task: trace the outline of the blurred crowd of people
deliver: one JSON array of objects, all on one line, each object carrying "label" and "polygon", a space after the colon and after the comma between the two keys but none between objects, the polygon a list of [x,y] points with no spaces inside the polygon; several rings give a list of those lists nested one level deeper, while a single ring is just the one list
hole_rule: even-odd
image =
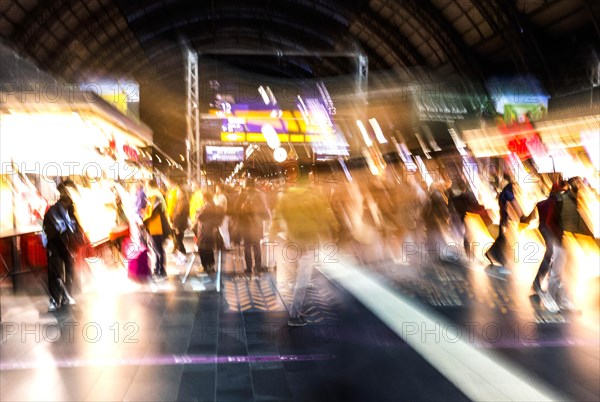
[{"label": "blurred crowd of people", "polygon": [[[390,164],[382,174],[375,175],[367,169],[312,171],[299,167],[273,181],[247,178],[232,185],[224,183],[202,188],[152,181],[125,186],[114,186],[116,218],[111,240],[121,249],[125,238],[147,246],[154,253],[152,275],[159,279],[167,276],[164,242],[171,238],[176,264],[185,265],[196,250],[205,272],[215,272],[215,253],[237,249],[243,253],[246,273],[251,274],[268,269],[270,255],[265,257],[270,242],[279,241],[296,246],[297,278],[289,325],[304,325],[302,303],[313,265],[321,262],[314,254],[320,248],[333,244],[366,264],[381,261],[392,261],[398,266],[413,264],[460,263],[469,264],[486,262],[501,269],[509,269],[513,263],[510,251],[523,228],[537,228],[541,235],[545,252],[531,288],[549,311],[574,310],[561,279],[568,253],[564,243],[564,232],[593,237],[584,197],[599,197],[583,178],[571,177],[568,181],[558,175],[535,175],[536,180],[521,184],[507,169],[485,181],[463,175],[452,177],[441,174],[429,179],[421,172],[408,172],[404,166]],[[66,202],[67,193],[46,215],[43,228],[47,234],[51,266],[58,267],[62,258],[65,272],[72,272],[72,263],[65,248],[56,241],[56,211],[67,211],[64,221],[77,223],[72,204]],[[51,308],[74,302],[69,293],[69,275],[60,277],[58,268],[49,270]],[[195,250],[189,250],[184,239],[192,231]],[[485,246],[485,239],[496,237]]]}]

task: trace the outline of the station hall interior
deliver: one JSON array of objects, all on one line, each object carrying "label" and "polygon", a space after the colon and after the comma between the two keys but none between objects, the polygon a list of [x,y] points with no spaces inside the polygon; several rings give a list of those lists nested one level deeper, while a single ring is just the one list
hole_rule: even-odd
[{"label": "station hall interior", "polygon": [[600,393],[600,0],[67,0],[0,0],[0,401],[377,401],[599,401]]}]

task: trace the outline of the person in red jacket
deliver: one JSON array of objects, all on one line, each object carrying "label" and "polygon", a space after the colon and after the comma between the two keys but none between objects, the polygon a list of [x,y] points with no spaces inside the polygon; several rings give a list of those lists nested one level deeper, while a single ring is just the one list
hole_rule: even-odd
[{"label": "person in red jacket", "polygon": [[[566,251],[562,245],[564,232],[563,216],[564,212],[565,199],[568,195],[569,185],[567,181],[560,180],[552,189],[547,199],[540,202],[536,205],[536,209],[539,221],[539,230],[545,242],[546,250],[532,286],[534,292],[540,299],[548,311],[555,313],[562,311],[574,311],[575,309],[567,296],[562,278],[567,256]],[[542,281],[548,276],[548,287],[546,292],[542,288]]]}]

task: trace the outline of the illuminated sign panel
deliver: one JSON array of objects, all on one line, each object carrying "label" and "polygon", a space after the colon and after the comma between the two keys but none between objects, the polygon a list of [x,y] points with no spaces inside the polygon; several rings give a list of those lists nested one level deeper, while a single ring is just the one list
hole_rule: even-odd
[{"label": "illuminated sign panel", "polygon": [[334,112],[331,99],[327,97],[326,89],[322,85],[319,89],[323,99],[315,98],[303,99],[298,95],[297,108],[282,110],[275,103],[267,102],[263,104],[240,104],[225,102],[220,106],[215,104],[213,109],[209,110],[207,119],[221,120],[221,128],[220,137],[223,142],[242,142],[267,144],[270,148],[275,149],[286,143],[309,143],[316,154],[332,156],[347,156],[349,146],[344,136],[337,125],[331,120]]},{"label": "illuminated sign panel", "polygon": [[240,162],[244,160],[244,147],[240,146],[205,146],[206,157],[205,161],[208,163],[213,162]]},{"label": "illuminated sign panel", "polygon": [[[222,119],[220,138],[224,142],[267,142],[262,132],[264,126],[269,125],[274,129],[282,143],[289,142],[311,142],[333,134],[332,125],[330,121],[326,124],[320,125],[323,114],[318,114],[315,119],[305,118],[302,112],[297,110],[263,110],[251,108],[247,105],[240,105],[232,104],[227,111],[212,109],[208,114]],[[311,109],[316,110],[315,105]]]}]

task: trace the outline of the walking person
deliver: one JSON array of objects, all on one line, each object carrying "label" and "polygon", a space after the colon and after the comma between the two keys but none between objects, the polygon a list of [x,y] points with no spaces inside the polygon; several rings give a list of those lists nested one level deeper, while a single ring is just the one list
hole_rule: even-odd
[{"label": "walking person", "polygon": [[198,244],[198,249],[200,260],[205,272],[210,273],[215,271],[215,256],[214,252],[217,244],[218,233],[218,229],[223,219],[224,214],[221,209],[214,204],[214,195],[209,191],[203,192],[204,205],[198,212],[196,220],[196,233]]},{"label": "walking person", "polygon": [[48,311],[52,312],[65,305],[76,305],[75,301],[71,295],[72,291],[74,264],[73,254],[77,253],[77,248],[82,245],[84,235],[75,215],[74,205],[67,186],[73,183],[67,180],[57,186],[60,196],[58,201],[48,209],[43,220],[43,236],[48,258],[48,287],[50,298]]},{"label": "walking person", "polygon": [[[315,262],[321,262],[321,256],[318,251],[327,244],[332,244],[335,235],[338,231],[338,224],[328,200],[312,187],[306,173],[300,173],[294,177],[294,183],[278,200],[273,220],[269,229],[269,238],[275,242],[276,233],[283,232],[286,243],[284,249],[295,250],[296,258],[287,261],[294,265],[296,269],[296,279],[289,314],[288,325],[293,327],[304,326],[307,322],[302,313],[303,306],[308,286],[310,282]],[[277,243],[271,243],[266,246],[272,246]]]},{"label": "walking person", "polygon": [[[567,252],[563,245],[564,230],[574,232],[578,231],[575,225],[577,214],[577,205],[574,197],[570,190],[568,182],[561,180],[558,184],[554,185],[547,199],[539,202],[527,221],[534,219],[536,214],[539,221],[539,230],[545,242],[546,250],[532,286],[533,290],[547,310],[553,313],[561,311],[574,311],[575,309],[568,296],[563,283],[564,270],[567,258]],[[548,280],[547,291],[543,291],[542,284],[546,276]]]},{"label": "walking person", "polygon": [[223,246],[226,250],[230,250],[232,248],[231,243],[229,232],[229,223],[230,221],[228,213],[228,201],[226,195],[224,194],[220,185],[215,186],[214,204],[221,209],[224,215],[223,220],[219,226],[218,230],[221,236],[223,242]]},{"label": "walking person", "polygon": [[446,192],[450,186],[452,182],[440,182],[431,183],[429,191],[429,197],[422,211],[422,218],[425,224],[426,234],[426,247],[423,251],[427,254],[433,254],[434,262],[439,262],[442,257],[446,257],[440,252],[445,249],[446,241],[450,227],[450,212],[448,202],[448,197]]},{"label": "walking person", "polygon": [[174,208],[173,219],[173,224],[175,243],[176,256],[178,263],[183,264],[187,262],[187,252],[183,240],[184,240],[185,232],[189,226],[189,211],[190,207],[189,196],[186,190],[179,187],[176,204]]},{"label": "walking person", "polygon": [[147,196],[144,187],[144,183],[140,182],[136,185],[135,200],[135,204],[136,212],[141,220],[144,216],[145,212],[147,208],[148,202]]},{"label": "walking person", "polygon": [[253,181],[249,181],[237,201],[236,209],[238,217],[237,223],[240,236],[244,244],[245,273],[251,274],[267,267],[262,267],[262,258],[260,241],[263,237],[263,222],[270,220],[270,214],[266,202],[265,194],[256,188]]},{"label": "walking person", "polygon": [[166,212],[166,204],[164,198],[155,181],[150,181],[149,188],[147,196],[148,200],[148,208],[144,222],[147,229],[152,238],[153,247],[156,255],[156,262],[154,270],[154,275],[159,278],[166,278],[167,276],[165,265],[166,265],[166,255],[163,244],[166,238],[170,235],[171,231]]},{"label": "walking person", "polygon": [[503,188],[498,197],[500,217],[498,235],[494,242],[485,254],[492,267],[496,263],[505,268],[507,261],[505,255],[507,245],[507,233],[510,229],[510,221],[517,222],[522,220],[524,215],[517,199],[516,195],[520,191],[518,183],[512,181],[511,177],[505,174],[504,178],[507,183]]}]

